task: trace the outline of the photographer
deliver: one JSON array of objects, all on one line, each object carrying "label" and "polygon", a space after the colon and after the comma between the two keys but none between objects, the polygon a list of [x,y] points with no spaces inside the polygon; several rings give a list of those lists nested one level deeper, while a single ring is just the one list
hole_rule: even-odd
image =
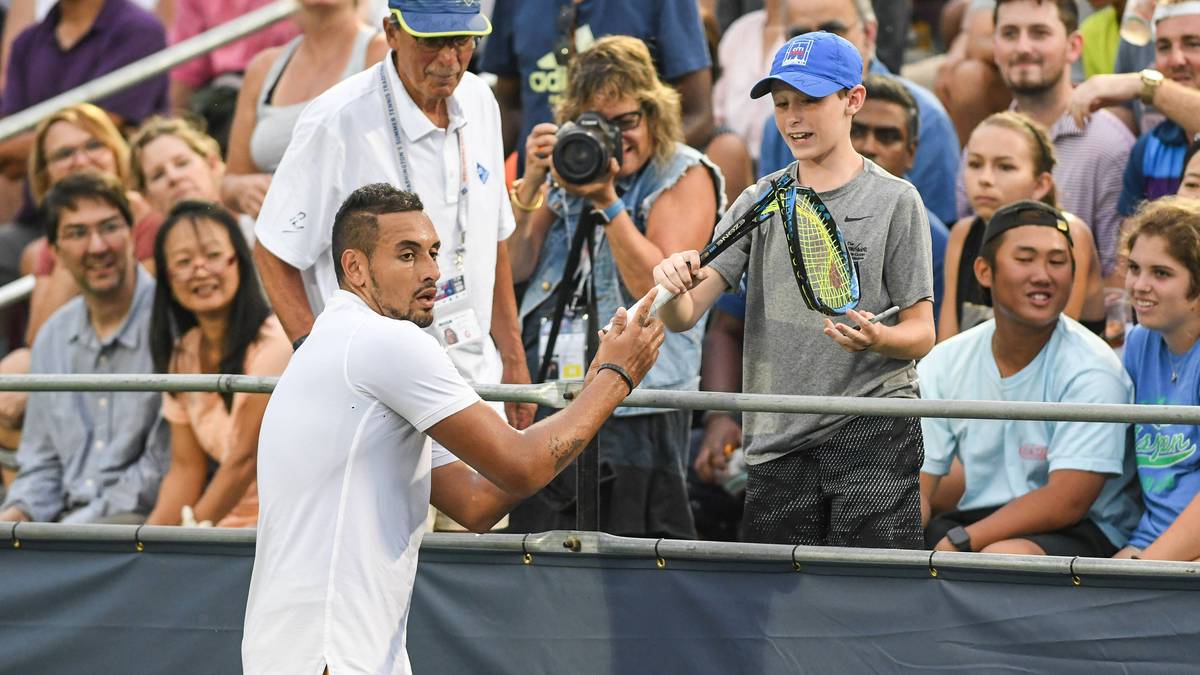
[{"label": "photographer", "polygon": [[[609,317],[619,306],[629,306],[653,287],[652,268],[665,255],[704,246],[711,237],[716,216],[723,205],[723,181],[717,168],[702,154],[684,145],[678,94],[658,79],[645,44],[633,38],[614,35],[600,40],[571,63],[565,97],[556,114],[564,129],[546,123],[535,127],[526,142],[525,178],[513,186],[512,199],[517,228],[508,242],[515,281],[528,283],[519,311],[530,372],[544,380],[542,365],[556,359],[561,378],[580,378],[588,330],[586,281],[595,284],[594,317]],[[695,537],[685,486],[685,466],[690,415],[686,411],[619,408],[598,434],[602,481],[600,528],[620,535]],[[647,389],[696,390],[703,327],[666,337],[657,365],[645,379]],[[573,473],[569,472],[512,512],[510,523],[514,532],[573,527]],[[583,255],[572,249],[580,223],[593,238]]]}]

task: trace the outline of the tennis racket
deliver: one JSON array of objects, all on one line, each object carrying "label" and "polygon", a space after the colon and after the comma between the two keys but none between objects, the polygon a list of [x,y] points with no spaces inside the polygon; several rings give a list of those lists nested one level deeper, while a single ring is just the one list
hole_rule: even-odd
[{"label": "tennis racket", "polygon": [[[766,222],[786,204],[786,195],[789,190],[794,188],[795,180],[789,175],[785,174],[771,182],[771,186],[749,209],[718,237],[703,249],[699,254],[701,267],[705,266],[739,240]],[[651,316],[675,296],[662,286],[657,284],[657,293],[651,307]],[[639,310],[642,302],[641,298],[627,310],[629,315],[635,315]],[[605,333],[611,329],[611,321],[604,328]]]},{"label": "tennis racket", "polygon": [[857,266],[850,255],[843,235],[825,205],[814,191],[806,187],[793,187],[778,196],[786,200],[782,207],[784,229],[794,274],[805,303],[809,308],[830,316],[842,315],[858,306],[860,299],[860,290]]}]

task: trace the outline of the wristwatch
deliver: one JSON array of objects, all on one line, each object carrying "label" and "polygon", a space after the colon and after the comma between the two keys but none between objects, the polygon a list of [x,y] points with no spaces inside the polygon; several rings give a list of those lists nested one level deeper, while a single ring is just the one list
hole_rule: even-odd
[{"label": "wristwatch", "polygon": [[1138,72],[1142,82],[1142,91],[1140,97],[1141,101],[1146,105],[1152,105],[1155,94],[1158,88],[1164,80],[1164,76],[1161,72],[1148,68]]},{"label": "wristwatch", "polygon": [[626,210],[626,206],[621,198],[619,198],[606,208],[602,209],[596,208],[594,211],[604,225],[610,224],[622,211]]},{"label": "wristwatch", "polygon": [[970,537],[964,527],[960,526],[951,529],[947,532],[946,536],[950,543],[956,547],[960,552],[972,552],[973,550]]}]

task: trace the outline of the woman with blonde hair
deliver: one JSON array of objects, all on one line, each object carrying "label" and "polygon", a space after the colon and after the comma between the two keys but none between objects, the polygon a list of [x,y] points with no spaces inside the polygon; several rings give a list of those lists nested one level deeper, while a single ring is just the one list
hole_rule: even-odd
[{"label": "woman with blonde hair", "polygon": [[[50,188],[65,177],[88,169],[115,175],[122,184],[129,185],[129,147],[108,114],[97,106],[83,103],[60,110],[44,118],[35,128],[33,148],[28,160],[28,182],[35,203],[39,203]],[[56,266],[53,252],[43,237],[31,244],[26,254],[33,260],[33,271],[37,280],[30,303],[30,314],[27,332],[27,343],[31,344],[37,331],[47,318],[63,304],[79,292],[71,276]],[[160,220],[140,194],[131,190],[126,193],[134,216],[133,233],[136,257],[153,273],[153,238]]]},{"label": "woman with blonde hair", "polygon": [[[190,120],[182,117],[167,117],[155,116],[143,123],[130,139],[131,156],[130,167],[131,185],[143,194],[158,213],[167,215],[177,203],[186,200],[199,200],[220,203],[220,188],[227,167],[221,158],[219,143]],[[253,219],[243,213],[238,220],[239,230],[248,243],[253,243]]]},{"label": "woman with blonde hair", "polygon": [[[536,125],[526,141],[526,172],[511,193],[517,228],[508,241],[515,281],[529,283],[519,310],[530,371],[545,381],[555,372],[564,379],[582,378],[588,293],[578,292],[586,281],[594,284],[595,317],[610,317],[619,306],[629,306],[654,286],[652,271],[657,262],[671,253],[703,247],[711,238],[716,219],[724,204],[723,181],[719,171],[705,155],[683,144],[679,94],[659,80],[646,45],[631,37],[609,36],[574,57],[569,67],[567,88],[556,115],[561,125],[577,120],[587,112],[601,119],[620,145],[621,162],[613,157],[595,178],[567,181],[553,162],[558,126],[548,123]],[[620,407],[598,434],[601,472],[609,475],[601,505],[600,526],[605,532],[633,536],[695,537],[695,530],[684,483],[689,415],[686,411],[652,411]],[[667,336],[656,365],[646,379],[647,388],[693,390],[698,386],[701,329]],[[574,491],[559,480],[515,509],[510,520],[512,530],[536,531],[574,525],[569,510]],[[587,256],[571,253],[575,232],[598,230],[603,225]],[[566,264],[579,259],[589,261],[565,271]],[[553,349],[549,344],[550,333],[557,333]]]},{"label": "woman with blonde hair", "polygon": [[[987,220],[1003,206],[1025,199],[1040,201],[1057,208],[1056,188],[1052,174],[1056,161],[1053,145],[1042,125],[1019,113],[1001,112],[989,116],[972,132],[966,147],[966,161],[963,168],[964,182],[973,215],[959,221],[952,227],[944,259],[944,292],[938,324],[938,340],[942,341],[991,317],[991,297],[974,276],[974,262],[979,253]],[[1075,270],[1072,289],[1065,313],[1099,334],[1103,334],[1105,319],[1104,297],[1098,255],[1091,229],[1075,216],[1065,212],[1074,244]]]}]

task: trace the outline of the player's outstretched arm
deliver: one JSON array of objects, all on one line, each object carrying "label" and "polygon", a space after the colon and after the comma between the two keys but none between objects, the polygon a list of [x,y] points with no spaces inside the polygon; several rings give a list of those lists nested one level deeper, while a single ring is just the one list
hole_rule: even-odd
[{"label": "player's outstretched arm", "polygon": [[481,474],[477,476],[457,462],[439,468],[432,472],[431,503],[474,531],[485,531],[520,499],[534,494],[576,458],[612,412],[632,390],[619,371],[601,366],[611,363],[625,373],[636,387],[655,362],[664,337],[662,322],[650,317],[648,303],[635,316],[629,317],[622,308],[613,319],[611,330],[601,338],[600,348],[590,368],[582,392],[567,408],[521,432],[512,428],[489,407],[479,402],[437,423],[428,430],[428,434]]}]

